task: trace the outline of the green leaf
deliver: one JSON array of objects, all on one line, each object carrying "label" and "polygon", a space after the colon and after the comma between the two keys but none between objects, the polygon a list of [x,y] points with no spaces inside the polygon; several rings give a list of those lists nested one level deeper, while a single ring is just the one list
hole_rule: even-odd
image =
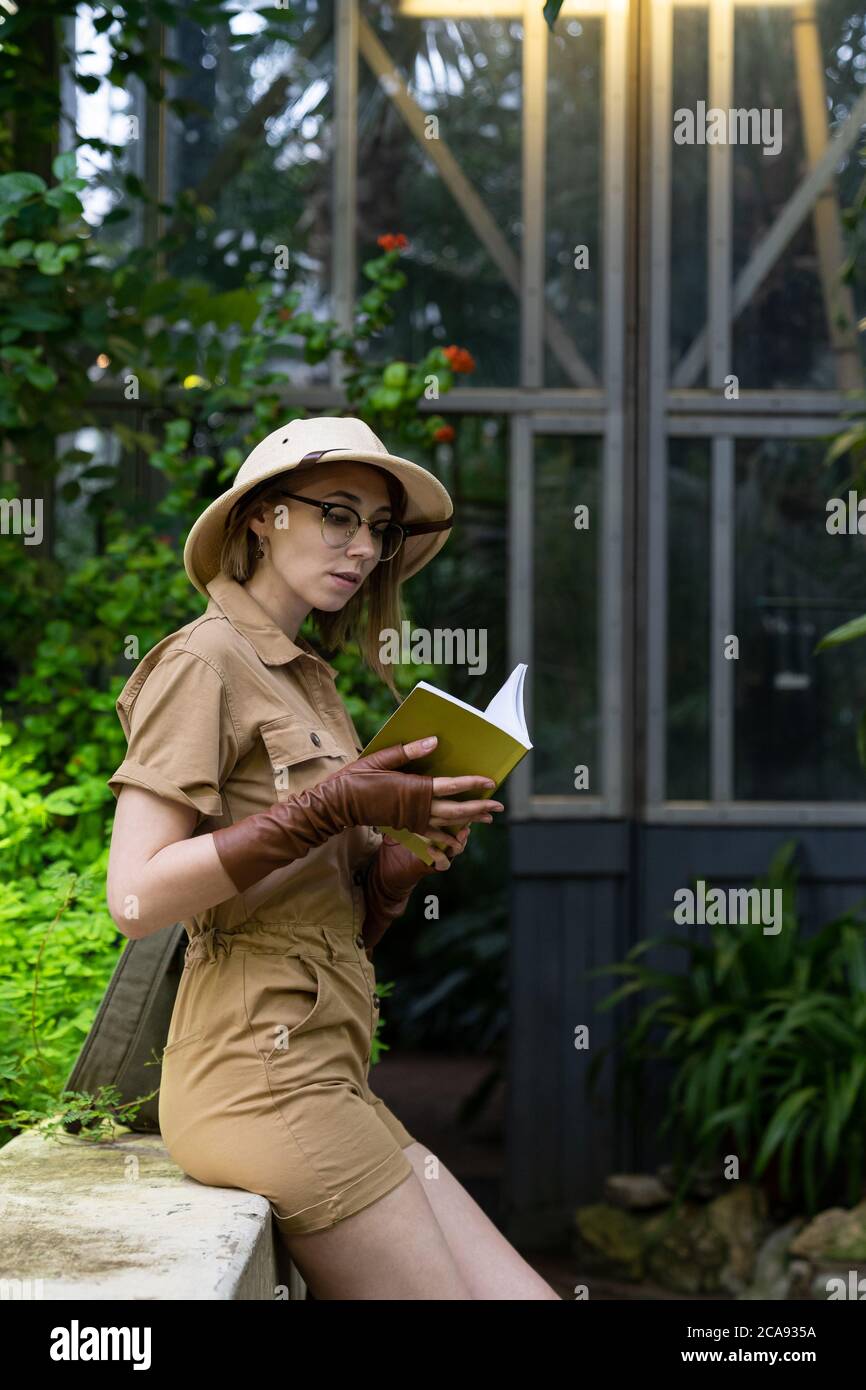
[{"label": "green leaf", "polygon": [[33,303],[28,304],[17,304],[11,307],[8,312],[8,317],[10,321],[25,329],[38,332],[50,332],[65,329],[69,326],[70,320],[68,316],[53,309],[48,309]]},{"label": "green leaf", "polygon": [[844,1127],[853,1109],[857,1096],[866,1075],[866,1058],[860,1056],[853,1063],[847,1075],[835,1078],[831,1084],[835,1086],[828,1108],[829,1113],[824,1134],[824,1153],[828,1164],[833,1164],[839,1152],[839,1141]]},{"label": "green leaf", "polygon": [[763,1172],[778,1145],[783,1141],[793,1120],[810,1102],[818,1093],[817,1086],[806,1086],[788,1096],[779,1106],[767,1127],[757,1155],[754,1170],[757,1177]]},{"label": "green leaf", "polygon": [[818,1204],[818,1185],[815,1161],[815,1154],[822,1131],[823,1119],[822,1115],[818,1113],[812,1121],[805,1136],[801,1158],[804,1188],[807,1209],[810,1214],[814,1214]]},{"label": "green leaf", "polygon": [[35,363],[25,372],[27,381],[40,391],[48,391],[57,385],[58,377],[50,367]]},{"label": "green leaf", "polygon": [[819,641],[814,650],[818,651],[857,639],[866,636],[866,614],[851,620],[832,630]]},{"label": "green leaf", "polygon": [[746,1103],[742,1100],[720,1109],[705,1119],[699,1132],[699,1138],[705,1138],[729,1125],[734,1125],[745,1117],[747,1113]]},{"label": "green leaf", "polygon": [[837,437],[827,451],[823,461],[828,466],[850,450],[862,446],[866,440],[866,427],[861,425],[846,431]]},{"label": "green leaf", "polygon": [[727,1004],[710,1009],[696,1019],[689,1031],[687,1039],[688,1043],[692,1045],[699,1041],[707,1030],[722,1018],[740,1012],[735,1005]]},{"label": "green leaf", "polygon": [[408,368],[405,362],[399,361],[388,364],[383,373],[383,383],[385,387],[398,389],[404,386],[406,382],[408,374]]},{"label": "green leaf", "polygon": [[57,179],[61,181],[76,174],[77,170],[77,158],[74,150],[70,150],[57,155],[52,162],[52,172]]},{"label": "green leaf", "polygon": [[44,180],[36,174],[25,172],[13,172],[0,176],[0,203],[16,204],[24,201],[35,194],[46,192],[47,185]]},{"label": "green leaf", "polygon": [[789,1197],[791,1192],[791,1167],[794,1148],[801,1129],[808,1117],[808,1111],[803,1109],[798,1115],[789,1129],[782,1146],[780,1158],[780,1188],[783,1196]]},{"label": "green leaf", "polygon": [[256,296],[249,291],[238,289],[214,296],[208,290],[207,301],[207,321],[212,321],[220,328],[225,330],[238,323],[245,332],[250,332],[259,312],[259,305]]}]

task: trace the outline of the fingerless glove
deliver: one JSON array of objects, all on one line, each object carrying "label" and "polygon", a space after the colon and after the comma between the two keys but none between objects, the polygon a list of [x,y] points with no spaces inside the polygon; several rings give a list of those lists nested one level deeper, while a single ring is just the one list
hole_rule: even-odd
[{"label": "fingerless glove", "polygon": [[400,743],[339,767],[315,786],[240,821],[212,832],[214,844],[226,872],[240,894],[278,867],[305,856],[310,850],[352,826],[381,824],[422,833],[428,827],[433,796],[433,778],[399,770],[408,760]]},{"label": "fingerless glove", "polygon": [[382,843],[370,862],[364,884],[366,910],[362,929],[367,955],[371,956],[372,950],[393,922],[405,914],[414,887],[421,878],[437,871],[388,835],[384,835]]}]

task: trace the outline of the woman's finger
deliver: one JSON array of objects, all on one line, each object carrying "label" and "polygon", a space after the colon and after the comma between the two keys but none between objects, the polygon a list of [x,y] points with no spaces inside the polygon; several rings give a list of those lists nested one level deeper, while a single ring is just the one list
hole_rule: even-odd
[{"label": "woman's finger", "polygon": [[453,844],[445,845],[444,852],[447,862],[441,863],[437,863],[437,867],[444,870],[445,868],[450,867],[451,862],[464,850],[468,839],[471,827],[467,826],[457,832],[456,837],[448,837],[453,840]]},{"label": "woman's finger", "polygon": [[[428,829],[424,832],[428,837],[434,834],[438,834],[442,833],[442,827],[436,822],[431,821]],[[476,816],[472,818],[472,823],[492,823],[493,817],[490,813]],[[464,816],[462,820],[466,821],[468,817]]]},{"label": "woman's finger", "polygon": [[448,847],[456,848],[460,845],[455,835],[442,827],[433,825],[432,822],[423,833],[429,839],[433,841],[436,846],[444,850]]},{"label": "woman's finger", "polygon": [[503,804],[497,801],[484,800],[455,802],[434,797],[431,802],[430,813],[430,824],[447,824],[453,822],[468,822],[485,815],[502,812],[504,808]]},{"label": "woman's finger", "polygon": [[440,797],[453,796],[466,791],[481,792],[492,790],[496,784],[492,779],[481,775],[464,775],[453,777],[442,777],[438,776],[433,778],[433,794]]}]

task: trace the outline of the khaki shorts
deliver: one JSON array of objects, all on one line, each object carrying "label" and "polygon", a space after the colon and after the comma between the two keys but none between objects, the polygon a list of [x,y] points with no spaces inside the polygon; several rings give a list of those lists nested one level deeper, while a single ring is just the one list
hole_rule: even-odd
[{"label": "khaki shorts", "polygon": [[188,1175],[207,1185],[247,1189],[270,1199],[281,1234],[305,1233],[328,1227],[370,1204],[406,1179],[413,1170],[404,1151],[414,1138],[369,1088],[370,1047],[378,1016],[375,973],[360,936],[350,927],[250,923],[233,932],[211,931],[194,938],[188,946],[163,1058],[159,1105],[160,1128],[168,1153]]}]

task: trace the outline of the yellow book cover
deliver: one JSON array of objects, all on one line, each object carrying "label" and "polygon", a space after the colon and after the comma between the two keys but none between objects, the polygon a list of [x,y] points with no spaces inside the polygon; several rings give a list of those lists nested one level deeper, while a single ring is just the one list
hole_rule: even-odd
[{"label": "yellow book cover", "polygon": [[[408,764],[406,770],[424,775],[448,777],[476,774],[492,778],[497,788],[532,747],[524,719],[523,688],[527,665],[520,662],[483,712],[423,681],[419,681],[397,709],[363,750],[363,756],[398,743],[406,743],[434,734],[438,737],[437,746],[431,753]],[[399,841],[429,865],[433,862],[428,839],[409,830],[378,826],[377,830]],[[482,792],[463,793],[461,799],[491,798],[495,789]]]}]

